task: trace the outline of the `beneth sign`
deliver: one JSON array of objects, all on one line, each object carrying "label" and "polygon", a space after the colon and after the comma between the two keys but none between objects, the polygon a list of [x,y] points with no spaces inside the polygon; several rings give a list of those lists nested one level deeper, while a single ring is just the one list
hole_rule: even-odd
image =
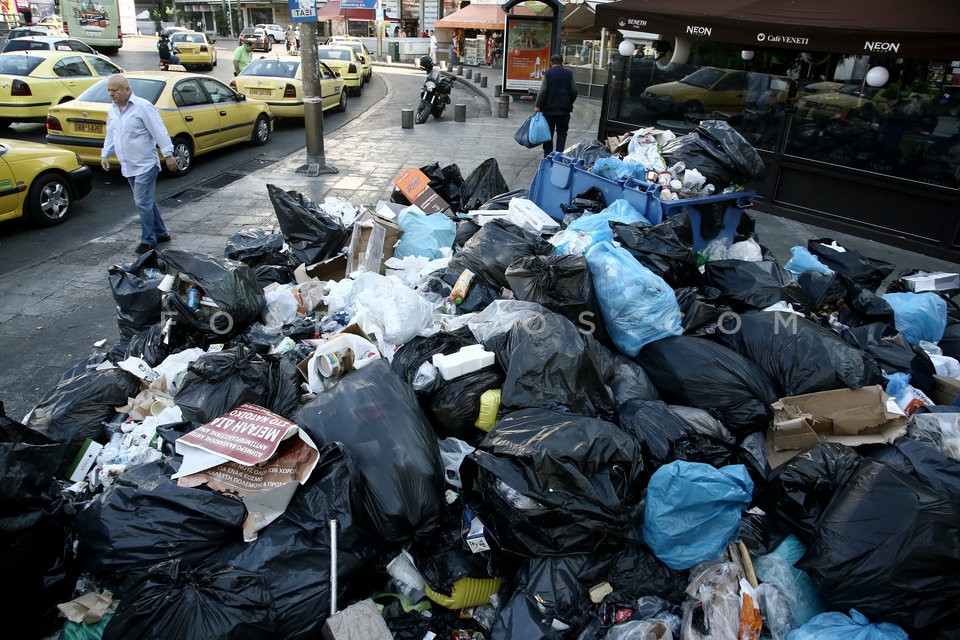
[{"label": "beneth sign", "polygon": [[315,0],[288,0],[291,18],[292,22],[317,22],[316,11],[316,5]]}]

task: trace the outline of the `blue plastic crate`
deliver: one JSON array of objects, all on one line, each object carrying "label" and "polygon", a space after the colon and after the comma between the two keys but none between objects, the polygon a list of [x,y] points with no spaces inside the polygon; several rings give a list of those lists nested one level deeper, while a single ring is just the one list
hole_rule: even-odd
[{"label": "blue plastic crate", "polygon": [[694,250],[700,251],[716,238],[732,240],[740,223],[743,211],[751,207],[756,193],[752,191],[740,191],[732,193],[667,201],[660,201],[661,186],[655,184],[631,179],[615,181],[593,173],[585,168],[581,159],[576,159],[554,152],[542,160],[529,189],[529,199],[554,218],[560,220],[564,215],[560,205],[568,205],[574,197],[594,186],[601,191],[607,204],[621,198],[626,200],[642,214],[652,225],[684,212],[689,216],[693,230]]}]

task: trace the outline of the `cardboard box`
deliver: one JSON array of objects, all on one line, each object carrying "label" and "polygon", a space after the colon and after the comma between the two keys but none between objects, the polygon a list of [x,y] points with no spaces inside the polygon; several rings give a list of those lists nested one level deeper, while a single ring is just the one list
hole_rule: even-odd
[{"label": "cardboard box", "polygon": [[933,401],[939,405],[954,405],[960,395],[960,379],[939,375],[933,375],[934,381],[930,396]]},{"label": "cardboard box", "polygon": [[960,289],[960,274],[956,273],[936,272],[931,273],[921,271],[917,273],[909,276],[904,276],[902,279],[905,284],[908,291],[919,293],[929,291],[946,291]]},{"label": "cardboard box", "polygon": [[403,233],[401,227],[395,222],[381,216],[374,212],[366,211],[355,221],[349,246],[347,270],[347,274],[359,271],[370,271],[385,275],[385,261],[393,256],[394,250]]},{"label": "cardboard box", "polygon": [[443,212],[449,210],[450,206],[429,185],[429,178],[418,168],[406,168],[392,181],[409,201],[428,214]]},{"label": "cardboard box", "polygon": [[[335,334],[329,336],[318,345],[318,348],[337,336],[344,334],[351,334],[360,337],[367,341],[375,344],[375,341],[371,338],[356,324],[350,324]],[[312,354],[300,361],[297,368],[303,380],[309,382],[309,371],[310,363],[315,354]],[[344,374],[355,369],[353,360],[349,359],[344,361]]]},{"label": "cardboard box", "polygon": [[96,463],[97,458],[104,446],[88,438],[83,443],[80,450],[67,470],[68,478],[71,482],[80,482],[85,478]]},{"label": "cardboard box", "polygon": [[314,279],[325,281],[333,280],[338,281],[343,279],[347,274],[347,256],[341,253],[324,261],[310,265],[301,264],[295,270],[295,279],[298,284]]},{"label": "cardboard box", "polygon": [[767,434],[767,459],[774,468],[800,452],[822,440],[854,446],[865,444],[890,442],[905,433],[908,418],[879,385],[855,389],[840,389],[782,398],[772,405],[774,413],[773,423]]}]

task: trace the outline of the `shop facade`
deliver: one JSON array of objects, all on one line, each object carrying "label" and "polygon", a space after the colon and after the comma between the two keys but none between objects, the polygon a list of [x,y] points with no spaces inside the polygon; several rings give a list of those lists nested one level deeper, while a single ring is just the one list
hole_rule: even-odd
[{"label": "shop facade", "polygon": [[757,1],[691,0],[679,12],[675,3],[658,0],[622,0],[597,7],[597,25],[620,35],[611,62],[598,136],[603,139],[645,126],[662,126],[686,133],[702,119],[724,119],[740,131],[761,153],[767,168],[766,178],[751,184],[764,211],[904,247],[960,262],[960,5],[921,0],[908,5],[887,0],[832,2],[809,0],[800,6]]}]

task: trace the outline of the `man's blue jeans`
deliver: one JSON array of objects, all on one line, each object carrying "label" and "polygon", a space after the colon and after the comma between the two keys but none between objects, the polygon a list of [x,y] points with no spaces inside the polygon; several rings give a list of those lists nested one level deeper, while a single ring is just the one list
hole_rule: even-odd
[{"label": "man's blue jeans", "polygon": [[141,224],[141,242],[150,245],[156,244],[158,237],[169,236],[155,199],[156,180],[159,172],[159,166],[154,166],[153,168],[137,176],[127,178],[132,188],[135,204],[139,213]]}]

